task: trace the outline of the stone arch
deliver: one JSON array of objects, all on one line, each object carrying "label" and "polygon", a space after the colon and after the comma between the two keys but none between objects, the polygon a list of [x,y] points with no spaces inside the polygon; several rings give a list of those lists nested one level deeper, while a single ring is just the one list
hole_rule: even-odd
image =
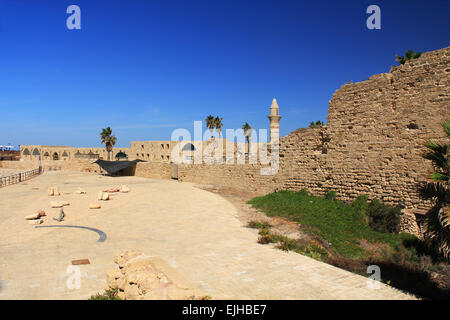
[{"label": "stone arch", "polygon": [[28,148],[25,148],[23,151],[23,155],[27,156],[31,155],[30,150],[29,152]]},{"label": "stone arch", "polygon": [[56,152],[54,152],[52,156],[52,160],[59,160],[59,154]]},{"label": "stone arch", "polygon": [[128,157],[128,155],[124,152],[123,151],[119,151],[115,156],[116,160],[125,159],[129,158]]},{"label": "stone arch", "polygon": [[196,150],[193,144],[192,143],[188,143],[183,147],[182,151],[194,151]]},{"label": "stone arch", "polygon": [[40,153],[38,149],[36,148],[35,148],[32,153],[33,156],[40,156]]}]

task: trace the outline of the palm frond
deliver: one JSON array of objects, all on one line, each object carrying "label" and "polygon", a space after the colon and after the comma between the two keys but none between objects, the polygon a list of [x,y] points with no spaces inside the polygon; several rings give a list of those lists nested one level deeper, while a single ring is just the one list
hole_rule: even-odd
[{"label": "palm frond", "polygon": [[445,122],[441,123],[441,125],[443,128],[448,138],[450,138],[450,121]]}]

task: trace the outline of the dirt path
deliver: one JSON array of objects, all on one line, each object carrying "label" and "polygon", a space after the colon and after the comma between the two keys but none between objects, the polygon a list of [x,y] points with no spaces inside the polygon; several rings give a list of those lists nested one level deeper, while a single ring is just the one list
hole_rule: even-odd
[{"label": "dirt path", "polygon": [[[257,231],[244,227],[245,223],[239,210],[225,198],[215,193],[196,188],[193,184],[133,177],[113,178],[81,173],[63,172],[47,172],[42,175],[26,182],[0,189],[0,299],[86,299],[91,295],[103,290],[106,270],[114,268],[113,256],[121,252],[132,249],[160,257],[185,277],[198,286],[214,299],[408,299],[412,297],[381,283],[379,289],[370,289],[365,278],[295,253],[275,250],[269,246],[257,244]],[[34,228],[23,218],[38,209],[44,209],[48,214],[42,226],[57,225],[51,218],[57,216],[58,209],[50,209],[49,202],[54,200],[67,200],[71,205],[65,208],[67,219],[59,224],[96,228],[106,233],[107,237],[104,242],[97,242],[99,234],[85,229],[71,228]],[[89,203],[96,203],[97,191],[122,184],[130,186],[132,192],[115,194],[112,200],[101,203],[103,208],[96,210],[88,210]],[[72,260],[88,258],[92,264],[81,266],[81,285],[79,289],[69,289],[66,282],[71,274],[66,271]],[[47,196],[47,188],[55,183],[64,194],[56,198]],[[87,191],[86,195],[75,194],[76,187],[81,187]]]}]

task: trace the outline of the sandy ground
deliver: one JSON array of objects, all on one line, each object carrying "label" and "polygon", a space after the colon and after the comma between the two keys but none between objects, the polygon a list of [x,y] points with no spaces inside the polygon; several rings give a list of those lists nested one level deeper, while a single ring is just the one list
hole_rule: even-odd
[{"label": "sandy ground", "polygon": [[[113,257],[120,252],[133,249],[164,259],[168,264],[214,299],[408,299],[412,297],[382,283],[377,290],[368,286],[365,278],[292,252],[285,252],[257,243],[257,230],[245,228],[245,218],[240,210],[228,200],[216,193],[203,190],[192,184],[166,180],[157,180],[134,177],[109,177],[77,172],[50,171],[28,181],[0,189],[0,299],[86,299],[93,294],[103,291],[106,271],[115,267]],[[86,229],[53,227],[40,229],[29,224],[23,217],[43,208],[47,214],[41,226],[60,225],[81,226],[99,229],[108,235],[104,242],[98,242],[99,234]],[[97,201],[97,191],[121,185],[126,183],[131,189],[131,193],[114,193],[111,201]],[[92,264],[80,266],[81,280],[79,289],[69,285],[75,271],[70,269],[72,260],[88,258]],[[66,219],[61,223],[51,219],[58,215],[58,209],[50,209],[50,201],[56,200],[70,201],[70,205],[65,207]],[[47,196],[47,188],[55,184],[63,194],[57,197]],[[101,203],[102,209],[88,209],[90,203]],[[75,194],[77,187],[85,189],[88,194]]]}]

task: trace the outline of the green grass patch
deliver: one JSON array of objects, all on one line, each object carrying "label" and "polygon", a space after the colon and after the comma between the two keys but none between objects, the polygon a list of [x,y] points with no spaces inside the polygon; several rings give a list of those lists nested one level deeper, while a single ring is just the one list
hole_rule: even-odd
[{"label": "green grass patch", "polygon": [[371,229],[365,218],[365,208],[364,201],[359,200],[352,206],[336,200],[332,197],[329,199],[308,195],[305,191],[296,192],[290,191],[282,191],[253,199],[248,202],[254,207],[263,211],[269,216],[280,216],[296,222],[302,225],[306,225],[312,227],[312,232],[329,242],[334,250],[345,257],[352,258],[362,258],[367,257],[369,253],[359,245],[359,239],[365,239],[370,242],[377,243],[385,243],[393,247],[399,246],[405,238],[415,237],[407,234],[396,234],[377,232]]},{"label": "green grass patch", "polygon": [[[259,228],[260,237],[257,241],[262,244],[275,243],[276,248],[287,251],[293,251],[356,273],[367,276],[367,266],[375,264],[380,266],[382,281],[409,292],[433,299],[450,299],[450,267],[447,262],[437,250],[425,241],[407,233],[398,233],[400,209],[386,205],[376,200],[371,202],[367,202],[367,196],[362,195],[350,204],[336,200],[335,194],[328,191],[324,197],[311,196],[305,191],[296,192],[290,191],[281,191],[252,199],[248,203],[272,217],[279,216],[298,223],[300,231],[309,235],[313,239],[307,240],[295,240],[279,235],[271,233],[270,226],[259,223],[252,224],[254,228]],[[440,274],[436,281],[436,273]]]}]

